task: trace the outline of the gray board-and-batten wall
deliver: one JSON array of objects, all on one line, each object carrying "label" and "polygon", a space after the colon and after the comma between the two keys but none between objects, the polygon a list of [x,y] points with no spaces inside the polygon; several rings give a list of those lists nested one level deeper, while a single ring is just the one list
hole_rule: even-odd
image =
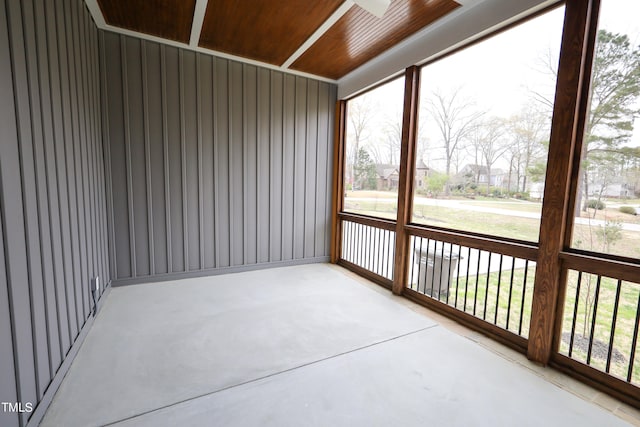
[{"label": "gray board-and-batten wall", "polygon": [[111,33],[101,33],[106,137],[110,141],[108,161],[112,199],[109,214],[113,227],[111,259],[114,283],[118,284],[226,272],[250,268],[329,260],[333,116],[336,98],[336,85]]},{"label": "gray board-and-batten wall", "polygon": [[[105,284],[110,280],[104,162],[101,114],[98,30],[84,4],[79,0],[0,0],[0,402],[21,403],[21,407],[10,410],[4,404],[0,411],[0,426],[37,425],[92,322],[93,296],[90,289],[92,277],[100,276]],[[27,403],[36,408],[29,413]],[[98,297],[106,290],[101,285]]]},{"label": "gray board-and-batten wall", "polygon": [[333,118],[336,96],[336,85],[98,30],[82,0],[0,0],[0,402],[33,403],[35,411],[21,413],[0,411],[0,426],[37,426],[93,321],[91,279],[100,276],[99,304],[110,285],[137,283],[327,260],[329,255]]}]

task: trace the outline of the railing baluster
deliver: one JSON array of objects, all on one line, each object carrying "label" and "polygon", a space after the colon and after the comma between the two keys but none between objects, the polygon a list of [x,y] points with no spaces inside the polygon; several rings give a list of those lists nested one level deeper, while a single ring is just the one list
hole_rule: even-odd
[{"label": "railing baluster", "polygon": [[469,275],[471,256],[471,249],[469,246],[468,249],[467,263],[466,274],[466,279],[465,284],[464,299],[463,303],[464,303],[463,311],[466,312],[467,310],[467,299],[468,291]]},{"label": "railing baluster", "polygon": [[[390,246],[390,247],[392,255],[391,259],[395,260],[396,253],[395,248],[395,238],[396,240],[395,232],[391,231],[393,232],[390,232],[390,236],[393,235],[394,237],[393,245],[392,243]],[[393,264],[391,264],[392,271],[391,276],[393,276],[389,279],[394,280],[395,273],[395,269],[393,268]]]},{"label": "railing baluster", "polygon": [[365,247],[367,248],[368,252],[367,269],[371,271],[373,270],[372,266],[373,254],[372,235],[372,231],[373,227],[367,226],[368,231],[367,236],[367,240],[365,243]]},{"label": "railing baluster", "polygon": [[514,278],[515,268],[515,262],[516,258],[512,256],[512,261],[510,279],[509,291],[508,300],[507,314],[505,330],[509,330],[509,326],[511,307]]},{"label": "railing baluster", "polygon": [[377,229],[378,242],[377,261],[377,271],[376,269],[377,274],[382,275],[382,260],[383,256],[382,249],[382,244],[381,246],[382,240],[383,230],[379,229]]},{"label": "railing baluster", "polygon": [[497,289],[496,300],[495,309],[494,322],[497,326],[498,313],[499,303],[500,290],[501,282],[501,277],[503,260],[503,256],[504,255],[500,254],[499,264],[498,277]]},{"label": "railing baluster", "polygon": [[489,285],[490,280],[491,262],[492,252],[489,252],[489,255],[487,269],[487,274],[485,290],[484,304],[483,311],[483,320],[486,320],[487,307],[488,303]]},{"label": "railing baluster", "polygon": [[[427,286],[429,270],[429,250],[431,246],[431,239],[427,239],[427,254],[424,259],[424,281],[423,292],[426,296],[427,294]],[[431,292],[433,295],[433,275],[432,273],[431,282]],[[433,269],[431,269],[432,271],[431,272],[433,273]],[[435,247],[434,245],[434,249],[435,251]]]},{"label": "railing baluster", "polygon": [[352,223],[348,221],[343,221],[343,229],[345,233],[345,250],[342,255],[342,258],[348,261],[351,261],[352,233],[351,231]]},{"label": "railing baluster", "polygon": [[363,265],[362,260],[363,256],[362,251],[362,239],[363,229],[364,225],[360,224],[358,226],[358,230],[357,251],[357,264],[362,267]]},{"label": "railing baluster", "polygon": [[627,376],[627,382],[631,382],[634,367],[635,353],[637,344],[638,336],[638,330],[640,322],[640,291],[638,295],[638,300],[636,308],[636,313],[634,330],[633,334],[629,364]]},{"label": "railing baluster", "polygon": [[610,333],[610,338],[608,350],[606,366],[605,370],[608,374],[610,371],[610,367],[613,349],[615,333],[615,329],[617,320],[617,315],[620,296],[622,280],[618,279],[616,286],[616,293],[612,317],[612,321]]},{"label": "railing baluster", "polygon": [[568,356],[571,357],[573,349],[575,334],[575,332],[577,317],[579,301],[581,284],[582,274],[581,270],[578,273],[576,292],[576,296],[574,304],[574,309],[573,313],[572,326],[569,347]]},{"label": "railing baluster", "polygon": [[[422,238],[420,238],[420,254],[416,256],[416,244],[418,240],[418,237],[412,235],[413,241],[413,251],[411,255],[413,256],[413,263],[411,263],[411,287],[415,282],[416,288],[416,292],[420,292],[420,261],[422,261]],[[417,269],[418,278],[414,277]],[[416,269],[416,264],[419,267]]]},{"label": "railing baluster", "polygon": [[[440,272],[438,280],[438,300],[441,300],[442,289],[443,273],[444,251],[444,243],[441,244],[440,264],[440,268],[439,272]],[[435,270],[435,257],[434,259],[434,272]]]},{"label": "railing baluster", "polygon": [[[388,230],[384,230],[383,237],[383,244],[384,250],[383,255],[383,265],[384,277],[388,277],[389,252],[388,234],[389,232]],[[385,256],[387,260],[384,260]]]},{"label": "railing baluster", "polygon": [[354,263],[355,265],[356,250],[357,240],[356,242],[357,236],[357,229],[358,225],[355,223],[351,223],[351,228],[350,232],[351,236],[351,244],[350,242],[351,248],[350,261]]},{"label": "railing baluster", "polygon": [[596,322],[598,305],[599,294],[601,282],[601,275],[598,275],[596,284],[596,288],[594,298],[594,302],[592,312],[591,324],[587,357],[586,363],[589,365],[591,360],[592,350],[593,345]]},{"label": "railing baluster", "polygon": [[528,265],[529,261],[527,259],[525,262],[525,267],[523,283],[522,297],[521,302],[520,309],[519,324],[518,331],[518,335],[522,335],[522,328],[524,312],[524,307],[526,291],[527,278],[528,274]]},{"label": "railing baluster", "polygon": [[455,296],[454,307],[457,308],[459,288],[459,278],[460,274],[461,260],[460,256],[462,251],[462,249],[460,245],[458,245],[458,259],[457,266]]},{"label": "railing baluster", "polygon": [[[431,268],[431,277],[432,275],[431,282],[431,297],[434,297],[435,291],[435,274],[437,245],[438,241],[434,240],[433,254]],[[429,258],[427,258],[427,267],[429,264]]]},{"label": "railing baluster", "polygon": [[482,250],[478,250],[478,261],[476,271],[476,278],[474,296],[473,313],[474,317],[476,314],[477,298],[478,286],[479,282],[480,264],[482,252]]},{"label": "railing baluster", "polygon": [[451,285],[450,281],[451,279],[451,272],[452,252],[453,245],[451,242],[449,245],[450,250],[449,253],[449,259],[447,277],[447,285],[446,302],[447,306],[449,303],[449,297]]}]

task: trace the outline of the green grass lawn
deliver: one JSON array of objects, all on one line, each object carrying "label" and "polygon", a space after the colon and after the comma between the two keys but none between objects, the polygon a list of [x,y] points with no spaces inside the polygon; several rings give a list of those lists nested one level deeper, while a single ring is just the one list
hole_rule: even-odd
[{"label": "green grass lawn", "polygon": [[[513,285],[510,286],[512,273],[508,266],[500,273],[496,272],[453,278],[448,300],[448,304],[522,336],[528,336],[535,270],[534,264],[530,263],[525,285],[524,268],[513,269]],[[493,214],[442,206],[415,204],[413,221],[423,224],[535,242],[538,238],[539,220],[530,218]],[[625,380],[628,371],[640,283],[622,282],[614,336],[610,373]],[[602,277],[595,321],[594,338],[590,366],[605,371],[610,339],[617,280]],[[608,246],[599,240],[596,226],[576,224],[574,228],[574,245],[578,248],[631,257],[640,258],[640,232],[623,230],[620,239]],[[578,306],[572,356],[576,360],[586,363],[591,327],[596,278],[591,275],[583,274]],[[385,218],[396,219],[396,203],[390,197],[365,197],[357,195],[370,200],[345,200],[346,208],[354,212]],[[569,272],[563,320],[563,337],[559,351],[563,354],[568,354],[570,335],[577,288],[577,272]],[[527,202],[513,201],[479,200],[460,200],[459,203],[524,212],[539,212],[539,205]],[[637,348],[632,377],[632,383],[640,385],[640,348]],[[596,219],[614,216],[612,212],[597,212]],[[634,217],[626,223],[638,223],[638,218]],[[524,305],[521,299],[524,291]],[[523,325],[520,330],[520,317]]]},{"label": "green grass lawn", "polygon": [[[540,222],[536,219],[479,212],[442,206],[422,205],[414,205],[413,221],[420,224],[449,228],[457,230],[474,232],[520,240],[534,242],[538,241]],[[589,226],[577,223],[574,227],[574,247],[589,250],[623,256],[640,258],[640,232],[634,231],[622,231],[622,238],[607,247],[598,237],[598,225]],[[345,210],[356,213],[391,219],[397,219],[396,205],[393,200],[386,198],[381,198],[375,201],[367,200],[345,200]],[[535,206],[529,203],[484,201],[464,201],[460,203],[471,203],[485,207],[498,207],[504,209],[518,211],[532,210]],[[524,209],[517,209],[520,205]]]},{"label": "green grass lawn", "polygon": [[[524,267],[513,269],[513,283],[511,279],[512,270],[508,266],[501,272],[457,277],[453,274],[448,300],[443,294],[439,299],[459,309],[526,338],[528,337],[535,272],[535,264],[530,262],[525,281]],[[629,363],[640,284],[622,282],[613,343],[613,354],[610,370],[611,374],[626,380]],[[610,278],[602,278],[600,288],[590,365],[600,370],[605,371],[608,348],[610,340],[617,281]],[[595,294],[596,277],[583,273],[576,320],[576,336],[571,357],[586,364],[588,347],[587,343],[591,330],[593,306],[587,306],[587,301],[592,302]],[[563,339],[559,351],[567,356],[576,296],[577,272],[570,272],[568,282],[563,319]],[[640,385],[640,348],[636,348],[632,383]],[[591,279],[591,288],[587,285]],[[411,288],[416,289],[415,283]],[[520,317],[522,321],[520,330]]]},{"label": "green grass lawn", "polygon": [[[631,350],[640,285],[635,283],[627,282],[622,282],[613,342],[613,356],[610,368],[610,373],[626,380]],[[594,333],[594,343],[590,365],[604,371],[606,366],[606,355],[611,337],[611,331],[616,291],[618,282],[613,278],[602,277],[600,287]],[[597,276],[586,274],[582,274],[580,292],[578,299],[576,322],[576,335],[589,337],[593,318],[593,306],[597,280]],[[567,291],[563,321],[563,331],[565,335],[560,347],[560,353],[568,354],[569,344],[568,340],[572,325],[573,313],[575,307],[578,272],[571,271],[568,278]],[[640,385],[640,349],[636,347],[636,354],[632,379],[633,383]],[[578,346],[574,343],[572,358],[586,363],[588,349]],[[600,348],[599,355],[595,349]]]}]

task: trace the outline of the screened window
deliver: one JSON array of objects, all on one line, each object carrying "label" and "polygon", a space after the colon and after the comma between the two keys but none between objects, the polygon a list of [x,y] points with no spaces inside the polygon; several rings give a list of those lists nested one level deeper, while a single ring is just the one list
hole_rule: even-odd
[{"label": "screened window", "polygon": [[344,211],[379,217],[397,219],[397,197],[399,180],[404,78],[399,78],[348,101],[345,152],[344,185],[345,192]]},{"label": "screened window", "polygon": [[538,241],[548,146],[564,12],[564,8],[558,8],[422,68],[413,207],[413,221],[417,223],[529,241]]},{"label": "screened window", "polygon": [[572,240],[572,247],[582,250],[640,258],[640,22],[637,18],[640,14],[640,3],[636,0],[604,0],[601,6],[592,74],[589,112],[586,123],[584,136]]}]

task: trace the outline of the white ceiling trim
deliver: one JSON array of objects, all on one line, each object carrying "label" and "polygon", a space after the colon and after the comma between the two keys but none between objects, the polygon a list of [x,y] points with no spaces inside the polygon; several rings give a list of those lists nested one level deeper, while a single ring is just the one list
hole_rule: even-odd
[{"label": "white ceiling trim", "polygon": [[282,65],[283,68],[288,68],[305,52],[323,35],[355,4],[352,0],[347,0],[326,20],[323,23]]},{"label": "white ceiling trim", "polygon": [[106,24],[105,20],[99,5],[96,0],[84,0],[96,24],[99,28],[103,28]]},{"label": "white ceiling trim", "polygon": [[[141,39],[205,54],[268,69],[334,84],[338,82],[335,80],[283,67],[230,54],[200,47],[196,45],[187,44],[159,37],[114,26],[107,24],[100,8],[96,0],[84,0],[96,24],[100,29]],[[206,4],[206,0],[202,2]]]},{"label": "white ceiling trim", "polygon": [[195,5],[194,16],[192,22],[192,28],[189,45],[192,47],[198,46],[199,41],[207,7],[208,0],[197,0]]}]

